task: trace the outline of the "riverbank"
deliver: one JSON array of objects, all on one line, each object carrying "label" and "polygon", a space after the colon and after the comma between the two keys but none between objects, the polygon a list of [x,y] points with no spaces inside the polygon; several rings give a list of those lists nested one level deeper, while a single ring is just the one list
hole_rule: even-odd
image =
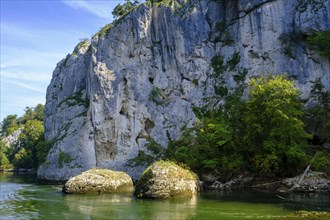
[{"label": "riverbank", "polygon": [[274,192],[286,193],[293,192],[314,192],[325,193],[330,192],[330,180],[325,173],[317,172],[309,171],[309,172],[294,177],[286,178],[262,178],[257,176],[251,175],[242,175],[238,177],[222,183],[210,175],[206,176],[201,176],[202,181],[204,189],[225,190],[252,189],[261,191]]},{"label": "riverbank", "polygon": [[[302,174],[294,177],[286,178],[262,178],[257,176],[251,175],[242,175],[224,182],[219,181],[216,176],[210,175],[200,175],[200,184],[202,190],[255,190],[268,192],[281,193],[297,192],[304,193],[302,192],[308,193],[312,192],[323,193],[330,193],[330,180],[326,174],[320,172],[316,172],[310,171],[302,179]],[[36,174],[36,171],[33,169],[27,169],[21,168],[19,169],[14,169],[0,170],[0,173],[6,172],[10,173],[31,174]],[[65,180],[61,181],[55,180],[37,179],[37,184],[50,185],[61,185],[65,184]],[[138,180],[133,180],[134,186]]]}]

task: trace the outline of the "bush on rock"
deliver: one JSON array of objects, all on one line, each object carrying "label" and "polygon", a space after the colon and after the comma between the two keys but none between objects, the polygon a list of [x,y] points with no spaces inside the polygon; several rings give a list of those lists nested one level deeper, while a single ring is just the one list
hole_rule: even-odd
[{"label": "bush on rock", "polygon": [[199,180],[196,174],[189,170],[185,169],[173,162],[169,161],[159,161],[154,163],[145,170],[141,176],[137,183],[135,192],[135,196],[139,198],[158,198],[162,199],[166,198],[183,197],[190,197],[194,195],[198,192],[199,188]]},{"label": "bush on rock", "polygon": [[68,180],[63,187],[63,192],[70,194],[95,194],[104,193],[125,192],[129,192],[133,191],[133,183],[131,177],[127,174],[123,172],[114,171],[105,169],[91,169],[83,173]]}]

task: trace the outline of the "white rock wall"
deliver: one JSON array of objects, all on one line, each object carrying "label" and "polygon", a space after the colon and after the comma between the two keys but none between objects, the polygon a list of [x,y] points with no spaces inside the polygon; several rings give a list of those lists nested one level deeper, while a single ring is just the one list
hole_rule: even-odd
[{"label": "white rock wall", "polygon": [[[179,137],[183,126],[191,126],[196,120],[191,108],[203,104],[203,98],[211,96],[213,92],[210,62],[215,55],[221,55],[228,61],[236,51],[241,57],[239,67],[248,69],[248,77],[264,74],[286,74],[297,81],[297,85],[302,91],[302,97],[308,99],[312,82],[319,76],[326,88],[330,90],[330,63],[328,59],[319,56],[317,52],[309,49],[304,42],[291,45],[287,42],[280,42],[279,37],[285,33],[300,32],[304,33],[311,30],[329,30],[330,4],[328,0],[315,0],[320,6],[315,9],[309,5],[302,7],[297,0],[231,0],[224,5],[206,0],[195,0],[195,7],[183,15],[162,6],[153,8],[142,6],[119,21],[105,37],[94,37],[90,46],[76,47],[75,52],[59,63],[53,74],[53,78],[47,90],[46,117],[45,121],[46,139],[55,141],[46,161],[38,170],[39,178],[51,180],[64,180],[93,167],[98,167],[127,171],[133,178],[137,178],[142,171],[142,167],[129,168],[125,165],[128,160],[135,157],[139,150],[144,150],[149,136],[165,147],[168,141],[167,131],[173,140]],[[233,41],[230,46],[215,40],[219,33],[215,27],[218,21],[225,21],[228,32]],[[228,87],[236,87],[232,76],[236,74],[235,70],[225,73],[225,79]],[[288,45],[293,46],[291,58],[285,54],[283,49]]]}]

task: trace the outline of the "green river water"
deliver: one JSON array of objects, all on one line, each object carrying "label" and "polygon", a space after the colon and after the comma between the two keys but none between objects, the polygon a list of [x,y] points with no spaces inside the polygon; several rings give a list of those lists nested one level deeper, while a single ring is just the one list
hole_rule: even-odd
[{"label": "green river water", "polygon": [[20,219],[24,220],[33,219],[67,219],[71,220],[98,219],[174,219],[204,220],[221,219],[225,220],[238,219],[278,219],[288,214],[298,210],[330,211],[330,194],[300,194],[282,195],[288,200],[283,200],[274,194],[249,191],[203,192],[191,199],[171,200],[140,200],[135,198],[130,194],[76,195],[66,195],[61,192],[61,186],[43,185],[39,185],[35,183],[35,178],[31,176],[8,173],[0,173],[0,182],[1,186],[0,191],[0,220],[13,219]]}]

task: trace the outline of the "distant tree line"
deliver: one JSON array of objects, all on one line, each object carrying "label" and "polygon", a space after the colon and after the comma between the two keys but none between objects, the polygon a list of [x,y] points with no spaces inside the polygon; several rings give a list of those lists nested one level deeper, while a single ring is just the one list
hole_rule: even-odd
[{"label": "distant tree line", "polygon": [[[16,115],[9,115],[2,120],[0,127],[1,127],[0,140],[0,168],[13,168],[17,169],[22,168],[36,168],[44,161],[49,149],[49,147],[46,143],[44,139],[44,105],[39,104],[35,107],[27,107],[23,116],[19,117]],[[16,132],[18,135],[18,140],[14,144],[12,143],[8,144],[4,138],[14,134]]]}]

